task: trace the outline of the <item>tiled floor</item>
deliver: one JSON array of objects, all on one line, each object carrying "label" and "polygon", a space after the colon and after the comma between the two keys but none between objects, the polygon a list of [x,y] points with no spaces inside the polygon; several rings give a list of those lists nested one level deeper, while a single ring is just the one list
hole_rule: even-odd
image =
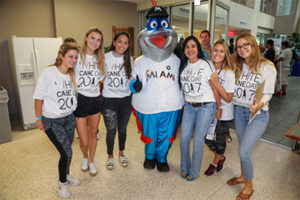
[{"label": "tiled floor", "polygon": [[[143,168],[144,154],[144,145],[140,140],[140,135],[137,131],[134,115],[130,117],[125,154],[129,161],[128,168],[123,168],[115,159],[115,168],[110,171],[105,168],[106,157],[105,131],[102,117],[99,127],[101,137],[97,145],[95,163],[99,168],[98,176],[92,177],[86,172],[81,172],[80,167],[82,156],[79,147],[79,140],[75,138],[72,146],[73,150],[73,157],[70,170],[71,174],[81,180],[81,185],[77,187],[69,187],[72,195],[70,199],[105,200],[109,199],[116,200],[122,199],[177,200],[193,199],[198,200],[230,200],[235,198],[241,190],[244,185],[230,186],[226,184],[229,179],[240,175],[240,165],[238,153],[238,140],[235,132],[231,132],[233,142],[228,144],[226,151],[227,161],[224,171],[211,177],[205,177],[203,174],[213,159],[213,154],[205,145],[200,173],[200,177],[191,182],[180,177],[180,159],[179,134],[173,144],[168,156],[168,162],[170,166],[170,172],[161,173],[156,170],[147,170]],[[17,122],[12,122],[13,141],[0,145],[0,200],[23,200],[60,199],[56,183],[58,175],[57,166],[59,155],[57,151],[44,133],[37,129],[23,131],[21,125]],[[255,191],[251,199],[260,200],[270,199],[275,200],[300,200],[300,155],[292,151],[274,145],[259,141],[254,148],[252,156],[254,162],[255,176],[253,182]],[[119,147],[115,145],[114,151],[116,156]]]},{"label": "tiled floor", "polygon": [[290,149],[292,144],[292,140],[285,138],[284,134],[296,124],[300,108],[300,77],[290,76],[288,79],[288,83],[287,94],[281,97],[273,96],[270,102],[270,118],[268,126],[265,133],[262,137],[263,140],[269,141],[277,145]]},{"label": "tiled floor", "polygon": [[[95,178],[86,173],[81,172],[80,167],[82,156],[79,147],[79,139],[74,139],[73,146],[73,157],[71,167],[71,174],[80,179],[82,183],[79,187],[69,187],[72,194],[71,199],[173,199],[178,200],[189,199],[212,200],[216,199],[221,200],[234,199],[243,187],[242,185],[229,186],[225,183],[230,178],[238,176],[240,168],[238,152],[238,141],[235,132],[231,132],[233,141],[227,145],[226,154],[228,161],[223,172],[210,177],[202,175],[214,157],[205,145],[200,176],[191,183],[180,177],[180,159],[179,134],[173,144],[168,157],[171,172],[161,173],[156,170],[145,170],[142,166],[144,159],[143,149],[145,145],[139,140],[140,136],[137,132],[134,116],[132,116],[128,125],[128,134],[125,154],[129,160],[129,166],[123,169],[115,159],[115,169],[108,171],[105,167],[106,156],[105,131],[102,117],[99,125],[101,138],[98,142],[95,162],[100,172]],[[295,152],[288,150],[291,146],[292,141],[284,138],[284,134],[296,121],[300,106],[299,98],[300,94],[300,77],[289,77],[289,85],[287,95],[282,97],[273,97],[270,106],[270,122],[262,140],[257,143],[252,153],[254,163],[255,175],[253,182],[255,191],[251,199],[293,200],[300,199],[300,155]],[[0,199],[14,200],[25,199],[60,199],[57,189],[56,180],[58,176],[57,165],[60,156],[45,134],[36,129],[24,131],[19,123],[15,121],[12,124],[13,141],[0,145]],[[114,150],[117,155],[118,149],[116,140]]]}]

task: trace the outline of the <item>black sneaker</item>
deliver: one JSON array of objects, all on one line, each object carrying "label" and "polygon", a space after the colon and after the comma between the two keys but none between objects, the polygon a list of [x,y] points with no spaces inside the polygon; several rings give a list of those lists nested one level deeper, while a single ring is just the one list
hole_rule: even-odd
[{"label": "black sneaker", "polygon": [[157,161],[156,163],[157,167],[157,170],[160,172],[168,172],[170,170],[169,167],[168,163],[167,162],[163,163],[161,163]]},{"label": "black sneaker", "polygon": [[149,169],[154,169],[155,167],[155,159],[150,160],[146,159],[145,158],[144,165],[143,163],[144,168]]}]

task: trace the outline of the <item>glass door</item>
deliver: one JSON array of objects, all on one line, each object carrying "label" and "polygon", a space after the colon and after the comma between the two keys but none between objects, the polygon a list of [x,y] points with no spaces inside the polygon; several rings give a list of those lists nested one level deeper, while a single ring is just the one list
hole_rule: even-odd
[{"label": "glass door", "polygon": [[210,0],[211,10],[210,17],[211,15],[210,22],[211,39],[211,44],[212,44],[216,41],[221,39],[225,41],[227,43],[228,34],[229,18],[230,8],[226,5],[223,3],[219,1]]}]

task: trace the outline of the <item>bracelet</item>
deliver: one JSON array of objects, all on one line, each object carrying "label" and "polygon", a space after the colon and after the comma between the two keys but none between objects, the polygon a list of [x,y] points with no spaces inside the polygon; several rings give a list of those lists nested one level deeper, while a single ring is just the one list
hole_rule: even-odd
[{"label": "bracelet", "polygon": [[37,117],[36,120],[42,120],[42,115],[41,117]]}]

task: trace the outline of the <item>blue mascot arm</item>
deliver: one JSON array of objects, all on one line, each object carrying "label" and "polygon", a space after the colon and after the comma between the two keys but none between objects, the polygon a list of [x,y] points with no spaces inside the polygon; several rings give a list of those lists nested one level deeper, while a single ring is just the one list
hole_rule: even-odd
[{"label": "blue mascot arm", "polygon": [[139,79],[138,74],[136,78],[137,79],[132,79],[130,82],[129,87],[132,93],[136,93],[141,91],[142,87],[142,83]]}]

